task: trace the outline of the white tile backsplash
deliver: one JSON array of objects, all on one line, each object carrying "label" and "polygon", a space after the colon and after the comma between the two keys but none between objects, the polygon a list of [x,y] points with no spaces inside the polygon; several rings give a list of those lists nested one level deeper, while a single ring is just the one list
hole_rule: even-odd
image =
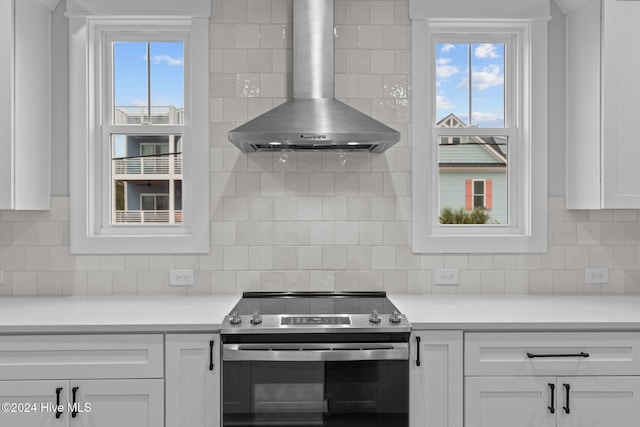
[{"label": "white tile backsplash", "polygon": [[[5,273],[5,285],[0,286],[0,295],[90,295],[235,293],[246,290],[284,290],[384,289],[390,292],[436,293],[577,294],[640,293],[640,210],[566,211],[563,197],[549,197],[549,249],[545,254],[412,254],[410,247],[411,217],[411,142],[409,130],[411,107],[411,42],[407,0],[335,0],[336,97],[400,131],[403,139],[386,153],[288,153],[287,162],[280,161],[280,153],[241,153],[227,141],[227,131],[292,97],[291,0],[213,0],[210,33],[210,110],[211,251],[205,255],[70,255],[68,245],[69,197],[52,197],[50,212],[0,211],[0,267]],[[180,289],[168,286],[168,270],[175,268],[194,269],[196,286]],[[460,281],[459,286],[437,286],[432,283],[435,268],[458,268]],[[584,269],[588,267],[609,267],[609,284],[600,285],[584,284]]]}]

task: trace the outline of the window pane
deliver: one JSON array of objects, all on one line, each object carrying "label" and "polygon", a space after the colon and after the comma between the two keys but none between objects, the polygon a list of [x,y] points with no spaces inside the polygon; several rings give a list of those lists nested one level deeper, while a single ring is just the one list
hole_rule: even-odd
[{"label": "window pane", "polygon": [[113,42],[114,124],[184,124],[184,91],[185,87],[184,66],[184,42],[129,42]]},{"label": "window pane", "polygon": [[112,168],[111,180],[113,184],[112,211],[111,220],[112,224],[172,224],[182,222],[182,152],[177,150],[182,147],[182,139],[180,135],[132,135],[114,134],[111,138]]},{"label": "window pane", "polygon": [[150,48],[151,100],[152,104],[151,113],[151,124],[184,124],[184,42],[150,42]]},{"label": "window pane", "polygon": [[504,75],[505,71],[505,44],[497,43],[435,43],[435,68],[436,118],[438,125],[449,120],[452,114],[466,126],[487,127],[504,127],[505,95]]},{"label": "window pane", "polygon": [[474,194],[477,195],[484,195],[484,181],[474,181]]},{"label": "window pane", "polygon": [[[507,162],[508,138],[501,136],[491,136],[476,135],[472,136],[439,137],[438,156],[439,167],[438,174],[440,224],[472,224],[481,223],[507,225],[509,203],[507,195],[508,166]],[[477,222],[478,216],[474,216],[474,207],[486,208],[484,222]],[[459,139],[459,145],[452,142]]]},{"label": "window pane", "polygon": [[436,119],[438,123],[445,120],[451,113],[465,120],[468,118],[469,106],[469,96],[466,83],[468,82],[469,68],[469,44],[461,43],[437,43],[435,53],[436,68],[435,72],[436,78]]},{"label": "window pane", "polygon": [[472,118],[470,123],[479,127],[504,127],[505,91],[504,80],[505,58],[505,45],[496,43],[472,44],[471,82]]},{"label": "window pane", "polygon": [[113,50],[114,124],[135,124],[148,123],[148,91],[147,42],[113,42]]}]

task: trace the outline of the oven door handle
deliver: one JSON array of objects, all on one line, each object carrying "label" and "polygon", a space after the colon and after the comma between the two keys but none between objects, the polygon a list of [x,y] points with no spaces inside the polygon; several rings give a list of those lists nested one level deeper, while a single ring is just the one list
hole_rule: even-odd
[{"label": "oven door handle", "polygon": [[409,354],[408,343],[284,343],[263,343],[259,344],[223,344],[223,361],[351,361],[374,360],[409,360]]}]

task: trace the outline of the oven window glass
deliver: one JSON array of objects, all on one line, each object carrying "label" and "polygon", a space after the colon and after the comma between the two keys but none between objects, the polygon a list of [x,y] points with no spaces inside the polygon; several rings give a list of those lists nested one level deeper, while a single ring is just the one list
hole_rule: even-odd
[{"label": "oven window glass", "polygon": [[383,360],[385,361],[306,362],[225,361],[223,368],[223,426],[271,426],[400,427],[408,427],[408,361]]}]

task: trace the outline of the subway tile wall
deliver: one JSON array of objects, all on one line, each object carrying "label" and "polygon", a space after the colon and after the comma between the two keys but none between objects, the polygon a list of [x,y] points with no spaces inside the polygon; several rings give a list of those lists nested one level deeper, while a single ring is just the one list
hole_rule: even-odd
[{"label": "subway tile wall", "polygon": [[[51,212],[0,212],[0,267],[5,273],[0,295],[127,295],[236,293],[246,290],[320,290],[379,289],[403,293],[556,293],[561,294],[640,293],[640,224],[637,211],[566,211],[562,197],[549,198],[549,249],[547,254],[413,255],[410,246],[411,215],[410,66],[410,31],[407,0],[335,0],[336,72],[336,97],[402,132],[402,141],[384,154],[348,153],[346,157],[336,153],[265,153],[243,154],[227,141],[227,131],[277,105],[292,95],[291,0],[213,0],[210,33],[210,120],[211,246],[209,255],[69,255],[68,197],[53,197]],[[185,288],[168,287],[168,269],[194,269],[196,286]],[[460,285],[452,287],[432,285],[435,268],[458,268]],[[610,282],[604,285],[584,284],[585,267],[609,267]]]}]

